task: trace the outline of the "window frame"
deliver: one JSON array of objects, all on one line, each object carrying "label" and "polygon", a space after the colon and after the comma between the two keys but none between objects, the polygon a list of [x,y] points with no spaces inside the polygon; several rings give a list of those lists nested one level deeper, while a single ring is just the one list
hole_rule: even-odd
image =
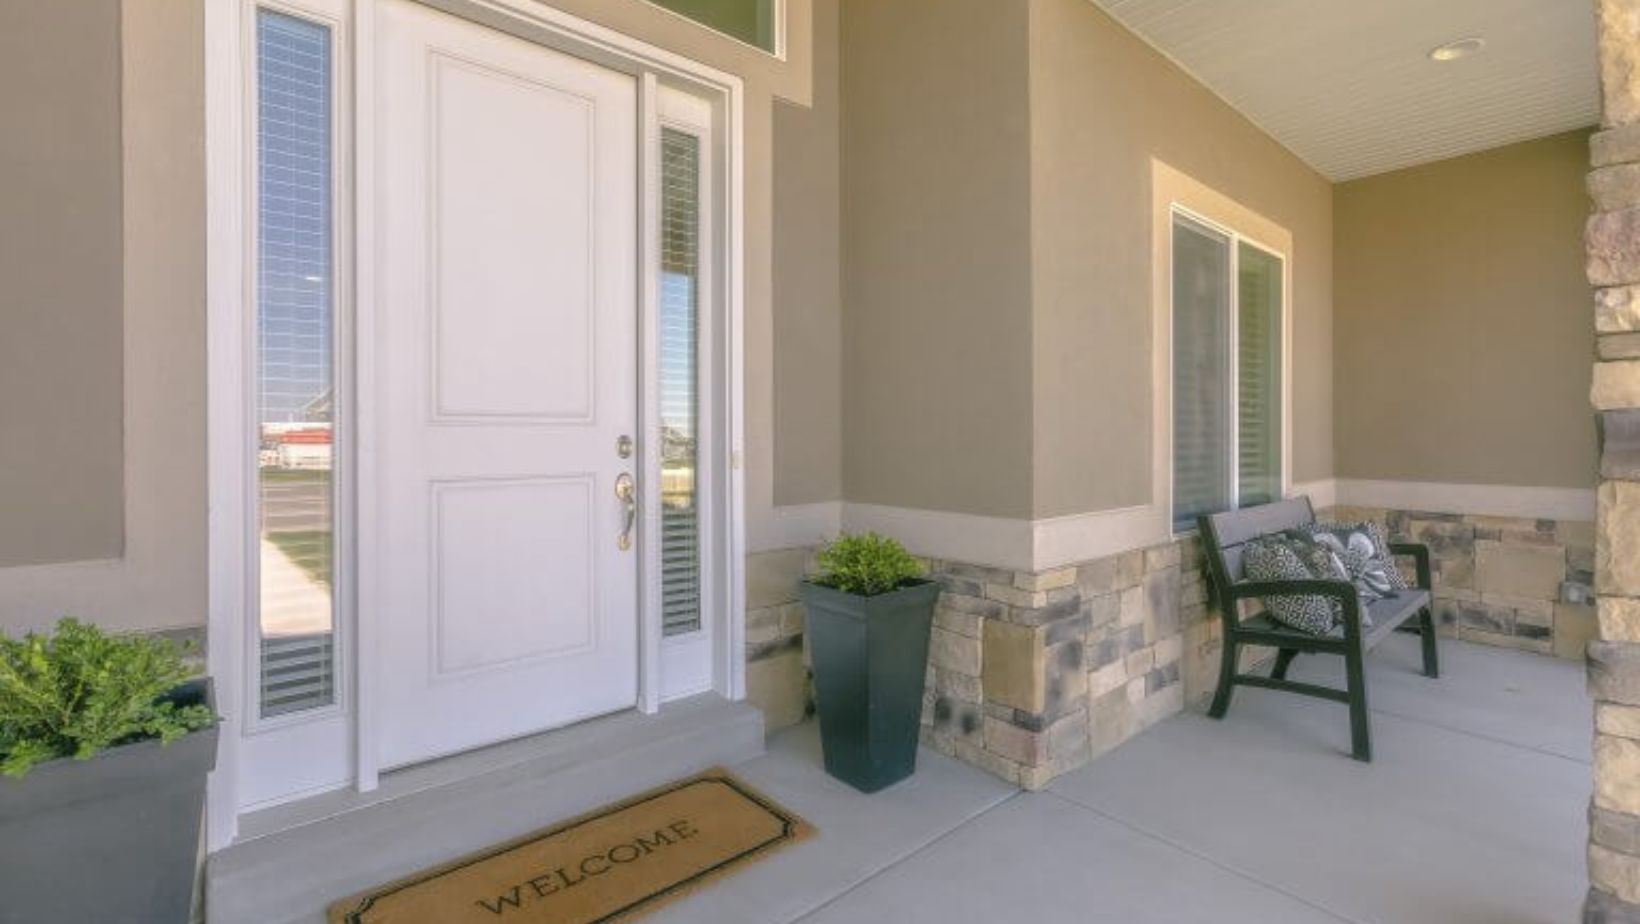
[{"label": "window frame", "polygon": [[1228,243],[1228,275],[1229,312],[1227,349],[1229,374],[1225,398],[1229,434],[1228,491],[1232,510],[1240,509],[1240,327],[1241,307],[1240,288],[1241,246],[1245,244],[1279,261],[1281,278],[1276,367],[1281,371],[1277,398],[1280,420],[1277,451],[1280,468],[1277,496],[1286,497],[1291,493],[1292,373],[1291,245],[1281,246],[1247,230],[1248,222],[1220,219],[1175,199],[1165,209],[1165,264],[1160,275],[1166,279],[1166,295],[1159,312],[1167,334],[1157,348],[1164,371],[1158,378],[1166,393],[1156,424],[1166,433],[1157,437],[1167,448],[1156,469],[1165,480],[1163,520],[1168,534],[1176,539],[1196,535],[1195,526],[1176,526],[1174,428],[1176,408],[1174,389],[1174,321],[1175,303],[1173,287],[1174,232],[1181,218],[1223,236]]}]

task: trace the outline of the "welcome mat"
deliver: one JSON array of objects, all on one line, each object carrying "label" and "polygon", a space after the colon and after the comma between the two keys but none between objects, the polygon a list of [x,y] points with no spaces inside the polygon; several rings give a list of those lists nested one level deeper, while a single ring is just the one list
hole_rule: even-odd
[{"label": "welcome mat", "polygon": [[811,826],[719,767],[530,835],[332,905],[328,916],[332,924],[593,924],[630,919],[813,833]]}]

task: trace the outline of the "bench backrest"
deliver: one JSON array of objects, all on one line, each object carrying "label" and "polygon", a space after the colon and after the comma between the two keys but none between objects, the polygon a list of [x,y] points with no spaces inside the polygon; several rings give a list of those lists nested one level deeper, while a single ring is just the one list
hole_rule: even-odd
[{"label": "bench backrest", "polygon": [[1257,538],[1315,522],[1313,507],[1307,495],[1267,504],[1198,517],[1200,536],[1217,602],[1226,600],[1226,587],[1243,579],[1242,553],[1245,543]]}]

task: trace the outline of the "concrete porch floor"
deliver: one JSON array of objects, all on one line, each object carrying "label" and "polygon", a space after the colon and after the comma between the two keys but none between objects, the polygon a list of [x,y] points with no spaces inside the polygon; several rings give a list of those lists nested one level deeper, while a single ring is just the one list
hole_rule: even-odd
[{"label": "concrete porch floor", "polygon": [[[1369,766],[1349,760],[1345,706],[1263,690],[1240,690],[1225,722],[1186,712],[1039,793],[1021,793],[971,767],[924,750],[915,778],[872,797],[863,796],[824,775],[812,722],[775,736],[768,753],[737,768],[746,778],[814,823],[821,834],[645,919],[668,924],[916,922],[1429,922],[1433,924],[1556,924],[1577,919],[1586,884],[1584,865],[1592,719],[1580,664],[1443,639],[1443,678],[1430,682],[1417,674],[1416,638],[1392,638],[1369,660],[1376,760]],[[1332,682],[1342,675],[1337,659],[1306,656],[1294,664],[1294,676]]]}]

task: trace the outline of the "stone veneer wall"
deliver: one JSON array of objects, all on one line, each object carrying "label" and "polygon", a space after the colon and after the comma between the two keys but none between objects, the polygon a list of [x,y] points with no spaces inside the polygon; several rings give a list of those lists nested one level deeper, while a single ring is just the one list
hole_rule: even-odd
[{"label": "stone veneer wall", "polygon": [[1585,924],[1640,924],[1640,0],[1598,0],[1603,130],[1592,137],[1588,189],[1595,208],[1586,228],[1587,276],[1595,291],[1595,325],[1598,336],[1591,399],[1602,420],[1595,584],[1598,596],[1599,640],[1589,646],[1589,687],[1595,701],[1594,794],[1590,810],[1589,870],[1591,882],[1584,913]]},{"label": "stone veneer wall", "polygon": [[1593,577],[1595,536],[1593,522],[1512,518],[1345,506],[1323,512],[1334,521],[1373,521],[1383,526],[1392,541],[1424,542],[1431,550],[1437,617],[1444,634],[1472,641],[1582,660],[1587,642],[1594,637]]},{"label": "stone veneer wall", "polygon": [[[932,632],[923,713],[923,744],[1028,788],[1038,788],[1057,776],[1090,761],[1185,706],[1204,708],[1218,679],[1221,625],[1209,606],[1198,542],[1184,539],[1043,572],[1025,572],[930,559],[930,572],[943,586]],[[1341,506],[1319,512],[1322,519],[1379,522],[1393,539],[1424,542],[1431,547],[1438,615],[1447,636],[1579,659],[1595,628],[1590,586],[1594,555],[1594,524]],[[770,730],[799,722],[814,711],[798,583],[813,566],[812,548],[756,553],[748,560],[747,697],[764,711]],[[1245,654],[1244,671],[1274,654],[1257,648]]]}]

